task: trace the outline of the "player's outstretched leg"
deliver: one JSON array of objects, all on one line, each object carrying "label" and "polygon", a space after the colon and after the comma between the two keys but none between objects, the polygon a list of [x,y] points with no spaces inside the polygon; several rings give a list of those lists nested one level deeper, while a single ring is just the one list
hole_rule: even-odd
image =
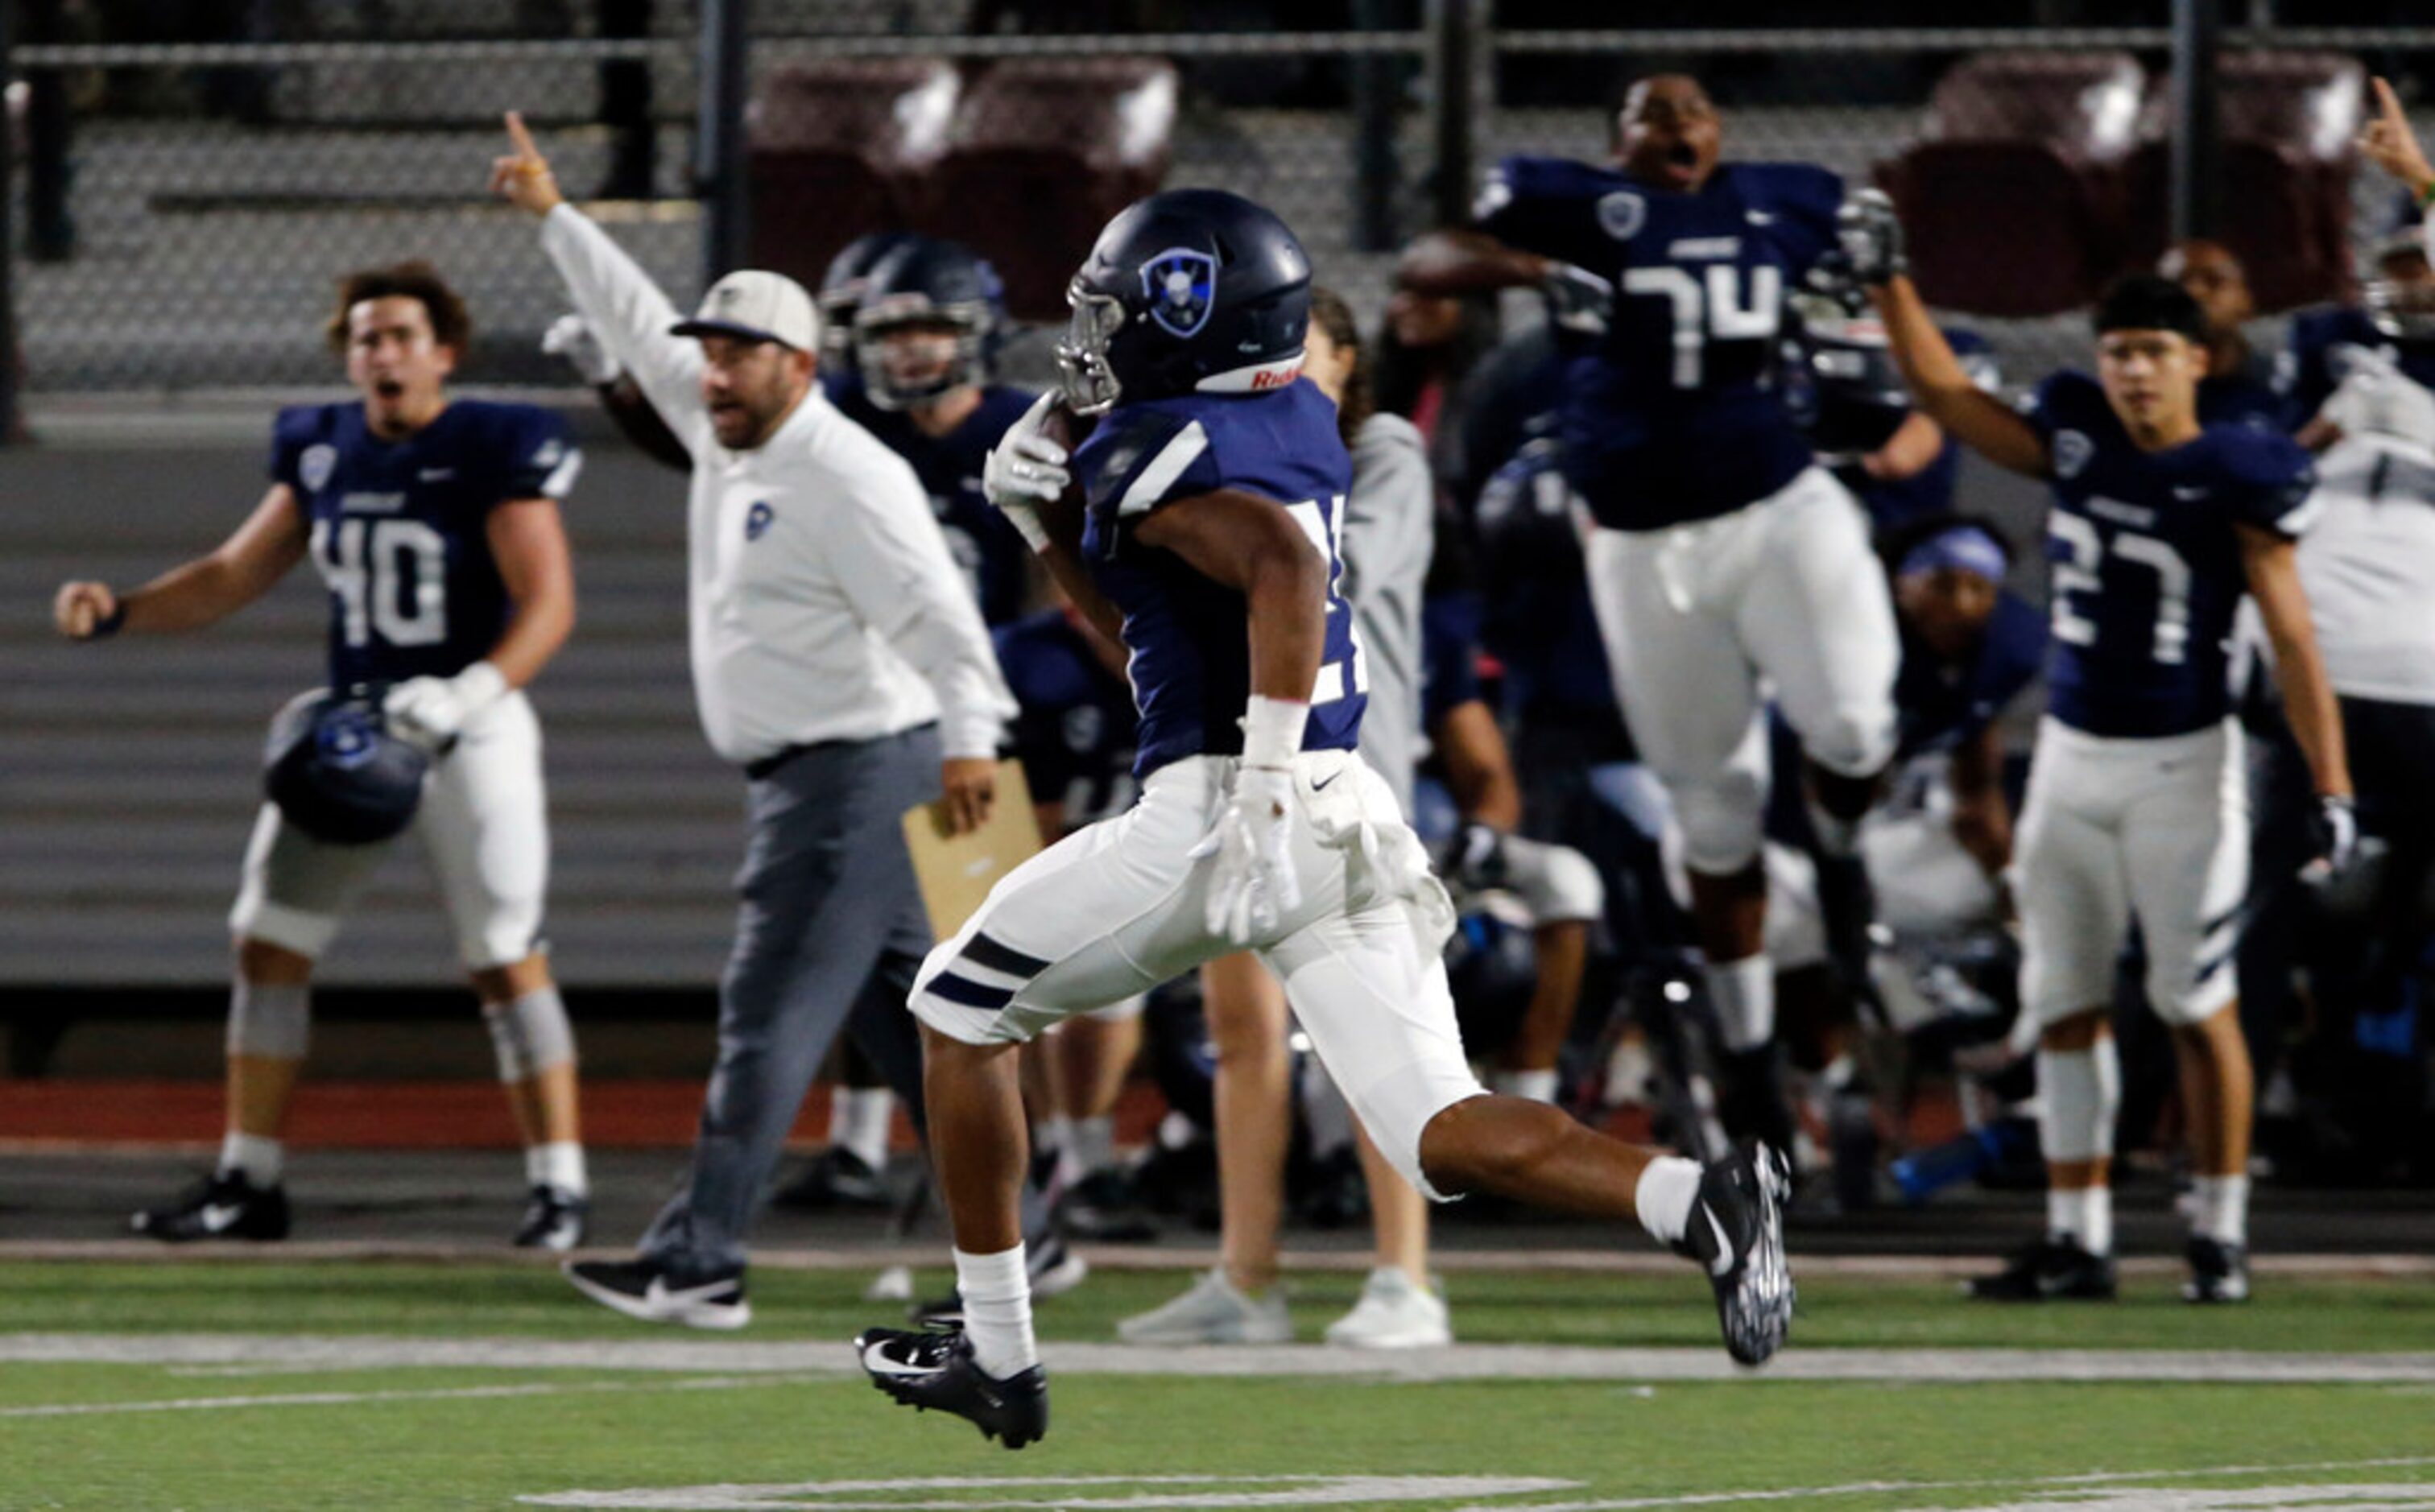
[{"label": "player's outstretched leg", "polygon": [[1701,1264],[1710,1280],[1727,1350],[1737,1362],[1753,1366],[1769,1359],[1786,1341],[1796,1297],[1783,1235],[1783,1205],[1790,1187],[1786,1157],[1768,1145],[1752,1143],[1707,1166],[1607,1138],[1547,1105],[1491,1093],[1456,1102],[1434,1116],[1422,1131],[1419,1161],[1431,1185],[1442,1193],[1486,1191],[1541,1207],[1608,1216],[1633,1216],[1655,1239]]},{"label": "player's outstretched leg", "polygon": [[949,1214],[962,1310],[960,1321],[922,1330],[870,1328],[856,1337],[854,1347],[872,1384],[899,1403],[960,1416],[1011,1450],[1043,1437],[1048,1423],[1047,1383],[1033,1334],[1019,1198],[1028,1161],[1028,1144],[1013,1044],[969,1044],[924,1027],[924,1091],[939,1187]]}]

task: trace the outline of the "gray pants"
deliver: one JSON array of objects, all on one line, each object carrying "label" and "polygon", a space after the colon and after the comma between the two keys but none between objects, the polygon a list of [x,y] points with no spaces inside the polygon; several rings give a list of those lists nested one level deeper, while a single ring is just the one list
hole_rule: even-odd
[{"label": "gray pants", "polygon": [[804,748],[749,784],[751,834],[737,884],[741,897],[736,936],[721,983],[717,1050],[689,1177],[646,1232],[640,1249],[680,1282],[733,1274],[744,1266],[746,1237],[784,1143],[815,1074],[842,1026],[919,1116],[922,1051],[906,996],[933,938],[900,824],[906,810],[939,798],[941,750],[935,726],[890,737]]}]

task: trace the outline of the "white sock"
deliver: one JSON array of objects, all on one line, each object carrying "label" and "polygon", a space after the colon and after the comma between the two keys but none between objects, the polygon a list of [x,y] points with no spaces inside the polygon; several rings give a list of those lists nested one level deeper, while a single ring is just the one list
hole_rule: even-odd
[{"label": "white sock", "polygon": [[2113,1214],[2110,1187],[2098,1187],[2074,1190],[2049,1190],[2047,1196],[2048,1228],[2050,1238],[2074,1238],[2085,1251],[2094,1256],[2110,1255],[2113,1242]]},{"label": "white sock", "polygon": [[1737,1054],[1759,1048],[1772,1040],[1775,1021],[1774,980],[1772,964],[1764,953],[1734,961],[1709,963],[1704,973],[1725,1050]]},{"label": "white sock", "polygon": [[1498,1071],[1492,1078],[1493,1090],[1500,1093],[1544,1104],[1552,1104],[1556,1101],[1558,1074],[1554,1069]]},{"label": "white sock", "polygon": [[553,1142],[526,1147],[525,1153],[526,1175],[528,1184],[553,1186],[578,1197],[588,1194],[588,1176],[583,1145],[576,1142]]},{"label": "white sock", "polygon": [[2196,1177],[2192,1186],[2196,1206],[2192,1228],[2195,1234],[2229,1245],[2246,1246],[2250,1177],[2243,1176]]},{"label": "white sock", "polygon": [[1637,1215],[1647,1231],[1661,1244],[1671,1245],[1684,1237],[1703,1175],[1702,1167],[1695,1160],[1678,1157],[1659,1157],[1647,1164],[1637,1181],[1633,1197]]},{"label": "white sock", "polygon": [[875,1171],[884,1171],[887,1165],[894,1107],[894,1094],[887,1088],[855,1089],[839,1086],[833,1093],[830,1125],[830,1143],[847,1149]]},{"label": "white sock", "polygon": [[1011,1249],[979,1256],[958,1249],[953,1251],[964,1317],[964,1329],[980,1369],[994,1378],[1003,1380],[1038,1364],[1024,1246],[1020,1243]]},{"label": "white sock", "polygon": [[232,1130],[225,1134],[218,1165],[218,1170],[241,1172],[252,1186],[265,1189],[279,1185],[284,1177],[284,1143],[276,1138],[247,1134]]},{"label": "white sock", "polygon": [[1069,1185],[1115,1164],[1112,1116],[1101,1115],[1077,1119],[1061,1117],[1057,1122],[1062,1125],[1061,1158],[1063,1176]]},{"label": "white sock", "polygon": [[2062,1051],[2039,1048],[2035,1058],[2039,1102],[2039,1130],[2043,1156],[2047,1161],[2083,1162],[2111,1157],[2121,1095],[2118,1050],[2111,1035],[2104,1035],[2088,1050]]}]

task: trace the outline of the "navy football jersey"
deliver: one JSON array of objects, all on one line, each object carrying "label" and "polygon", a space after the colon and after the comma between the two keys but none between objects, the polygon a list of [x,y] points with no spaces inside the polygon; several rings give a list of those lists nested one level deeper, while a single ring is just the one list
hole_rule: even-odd
[{"label": "navy football jersey", "polygon": [[1369,679],[1348,605],[1337,588],[1342,572],[1338,541],[1352,465],[1338,432],[1336,407],[1312,383],[1299,380],[1261,395],[1184,395],[1120,405],[1106,415],[1074,455],[1074,472],[1087,503],[1082,549],[1096,585],[1120,611],[1141,727],[1135,771],[1140,778],[1184,756],[1241,753],[1240,719],[1250,696],[1248,631],[1244,595],[1211,580],[1171,553],[1137,544],[1131,527],[1166,503],[1225,490],[1258,495],[1285,506],[1329,564],[1324,647],[1303,744],[1305,750],[1355,748]]},{"label": "navy football jersey", "polygon": [[330,679],[334,687],[454,674],[491,652],[513,610],[490,549],[486,523],[492,507],[519,499],[566,497],[581,460],[561,417],[540,407],[456,398],[425,427],[397,441],[384,440],[369,431],[360,401],[286,408],[276,419],[269,468],[271,478],[291,488],[310,526],[310,553],[331,593]]},{"label": "navy football jersey", "polygon": [[2047,629],[2044,613],[2009,591],[2001,591],[1974,658],[1957,667],[1941,662],[1906,628],[1894,696],[1898,718],[1897,763],[1928,753],[1948,751],[1977,737],[2038,674],[2047,653]]},{"label": "navy football jersey", "polygon": [[1014,747],[1035,801],[1061,803],[1067,829],[1116,816],[1131,806],[1136,789],[1131,773],[1135,752],[1137,720],[1127,681],[1104,663],[1084,632],[1070,622],[1064,610],[1052,608],[997,627],[993,639],[1000,665],[1020,708],[1014,728]]},{"label": "navy football jersey", "polygon": [[2348,374],[2351,353],[2356,350],[2383,353],[2392,358],[2402,372],[2422,386],[2435,388],[2435,341],[2396,342],[2377,330],[2365,311],[2353,306],[2304,311],[2291,318],[2288,349],[2277,359],[2273,384],[2283,402],[2283,423],[2294,431],[2309,421]]},{"label": "navy football jersey", "polygon": [[2198,388],[2198,415],[2202,425],[2234,425],[2278,433],[2284,431],[2285,402],[2270,383],[2245,372],[2205,377]]},{"label": "navy football jersey", "polygon": [[1483,611],[1479,594],[1465,589],[1427,595],[1422,609],[1422,729],[1431,732],[1453,708],[1483,698],[1477,665]]},{"label": "navy football jersey", "polygon": [[2193,441],[2157,453],[2143,452],[2123,430],[2094,377],[2064,371],[2041,386],[2029,418],[2047,440],[2053,498],[2047,527],[2051,578],[2050,711],[2064,724],[2101,736],[2155,737],[2184,733],[2219,722],[2230,713],[2229,647],[2235,610],[2247,589],[2236,525],[2243,524],[2295,538],[2307,523],[2314,473],[2307,454],[2285,437],[2243,426],[2211,426]]},{"label": "navy football jersey", "polygon": [[1037,397],[1021,389],[993,384],[984,388],[981,403],[954,432],[935,438],[924,433],[904,412],[884,410],[872,403],[858,380],[836,384],[830,395],[838,407],[912,466],[924,490],[952,554],[972,588],[986,623],[994,627],[1020,615],[1027,597],[1028,547],[1004,515],[987,502],[980,486],[986,455]]},{"label": "navy football jersey", "polygon": [[1588,588],[1586,570],[1555,442],[1530,442],[1494,473],[1479,494],[1475,522],[1484,601],[1483,643],[1502,667],[1506,708],[1523,721],[1588,725],[1621,738],[1621,726],[1608,661]]},{"label": "navy football jersey", "polygon": [[1723,514],[1779,490],[1811,462],[1812,450],[1777,393],[1774,366],[1785,300],[1822,255],[1834,248],[1842,183],[1825,169],[1795,164],[1724,164],[1694,194],[1660,190],[1620,171],[1556,159],[1512,158],[1493,173],[1479,205],[1479,228],[1509,244],[1585,268],[1615,284],[1615,316],[1604,337],[1567,336],[1563,435],[1568,473],[1602,525],[1642,531]]}]

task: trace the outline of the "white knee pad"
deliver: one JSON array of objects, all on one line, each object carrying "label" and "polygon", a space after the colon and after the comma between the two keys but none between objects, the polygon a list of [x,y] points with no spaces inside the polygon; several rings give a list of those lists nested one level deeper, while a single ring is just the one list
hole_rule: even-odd
[{"label": "white knee pad", "polygon": [[2115,1125],[2120,1104],[2120,1069],[2117,1050],[2112,1035],[2099,1035],[2090,1049],[2080,1051],[2037,1050],[2036,1058],[2040,1134],[2044,1156],[2048,1161],[2081,1162],[2113,1156],[2115,1145]]},{"label": "white knee pad", "polygon": [[1503,842],[1509,885],[1528,912],[1534,925],[1599,919],[1603,910],[1603,885],[1594,865],[1579,852],[1567,847],[1509,836]]},{"label": "white knee pad", "polygon": [[1818,729],[1799,730],[1804,754],[1816,765],[1839,777],[1858,779],[1871,778],[1887,767],[1895,752],[1898,735],[1892,704],[1889,698],[1880,708],[1867,711],[1837,710]]},{"label": "white knee pad", "polygon": [[1774,964],[1763,954],[1736,960],[1707,965],[1705,977],[1724,1050],[1738,1055],[1767,1046],[1773,1039],[1775,1024]]},{"label": "white knee pad", "polygon": [[228,921],[232,934],[241,939],[251,939],[274,946],[310,961],[317,961],[334,939],[342,922],[336,915],[313,912],[269,901],[259,885],[249,882],[233,907]]},{"label": "white knee pad", "polygon": [[553,986],[532,990],[504,1005],[485,1003],[482,1012],[494,1045],[500,1080],[509,1084],[526,1081],[544,1071],[575,1061],[575,1047],[571,1025],[558,989]]},{"label": "white knee pad", "polygon": [[281,985],[251,984],[240,977],[233,986],[225,1045],[227,1055],[301,1061],[306,1056],[309,1039],[309,988],[303,984]]},{"label": "white knee pad", "polygon": [[1694,870],[1715,877],[1739,872],[1757,855],[1761,842],[1766,788],[1762,773],[1736,765],[1698,779],[1666,781],[1683,839],[1685,864]]}]

